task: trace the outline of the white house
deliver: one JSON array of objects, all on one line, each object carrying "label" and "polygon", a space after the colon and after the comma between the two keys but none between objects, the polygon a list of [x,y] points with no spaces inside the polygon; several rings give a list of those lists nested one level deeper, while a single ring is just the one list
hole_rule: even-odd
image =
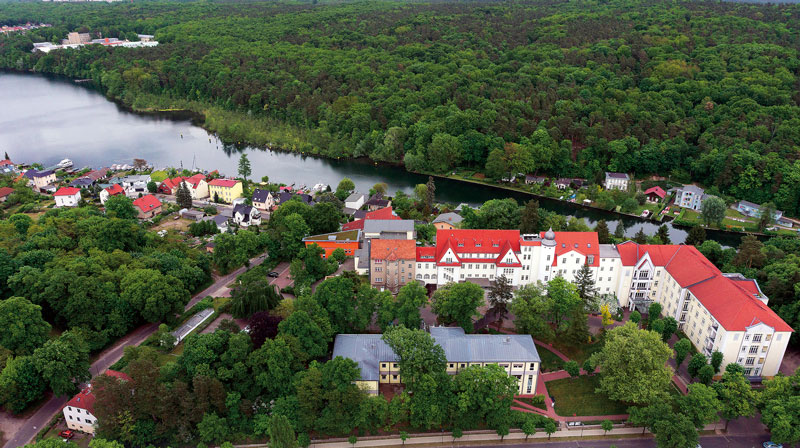
[{"label": "white house", "polygon": [[117,195],[124,195],[124,190],[120,184],[115,184],[102,190],[99,195],[102,204],[104,205],[108,199],[112,196]]},{"label": "white house", "polygon": [[232,219],[237,224],[243,227],[247,227],[251,225],[255,225],[257,226],[261,224],[261,215],[259,210],[252,206],[241,204],[234,206]]},{"label": "white house", "polygon": [[[90,434],[94,434],[98,423],[94,413],[94,406],[96,398],[90,383],[88,386],[76,395],[66,404],[62,410],[66,424],[69,429],[75,430]],[[104,375],[114,377],[121,381],[131,381],[130,377],[124,373],[111,370],[107,370]]]},{"label": "white house", "polygon": [[344,207],[356,210],[360,209],[363,206],[367,199],[366,195],[359,193],[353,193],[345,200]]},{"label": "white house", "polygon": [[261,189],[254,189],[252,196],[252,202],[253,206],[259,209],[264,211],[269,210],[275,205],[275,198],[273,194],[269,190]]},{"label": "white house", "polygon": [[624,173],[606,172],[604,185],[606,189],[614,189],[627,190],[630,179],[628,175]]},{"label": "white house", "polygon": [[674,204],[680,207],[696,210],[701,210],[703,202],[707,196],[704,192],[704,189],[694,185],[689,184],[675,189],[675,197]]},{"label": "white house", "polygon": [[80,189],[73,187],[62,187],[54,193],[54,198],[56,203],[56,207],[76,207],[81,199]]}]

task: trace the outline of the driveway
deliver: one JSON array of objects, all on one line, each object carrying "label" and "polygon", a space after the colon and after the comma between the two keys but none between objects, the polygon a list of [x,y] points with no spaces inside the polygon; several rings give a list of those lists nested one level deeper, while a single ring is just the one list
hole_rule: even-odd
[{"label": "driveway", "polygon": [[277,286],[279,290],[287,287],[293,285],[293,280],[290,276],[290,263],[286,262],[281,262],[275,267],[274,272],[278,272],[279,277],[270,279],[269,284]]},{"label": "driveway", "polygon": [[[4,448],[16,448],[30,443],[42,427],[48,423],[54,415],[60,412],[65,404],[72,397],[57,397],[53,396],[32,413],[22,425],[12,416],[0,413],[0,427],[19,427],[15,434],[5,443]],[[90,375],[95,376],[101,374],[122,357],[124,348],[128,346],[138,346],[158,329],[158,323],[151,323],[139,327],[119,340],[96,356],[90,367]],[[212,285],[195,295],[185,306],[185,310],[189,309],[204,297],[227,291],[227,285],[233,281],[238,275],[250,268],[244,266],[228,274],[217,278]],[[250,267],[254,267],[262,263],[266,257],[265,253],[250,260]],[[10,416],[8,423],[4,420]]]}]

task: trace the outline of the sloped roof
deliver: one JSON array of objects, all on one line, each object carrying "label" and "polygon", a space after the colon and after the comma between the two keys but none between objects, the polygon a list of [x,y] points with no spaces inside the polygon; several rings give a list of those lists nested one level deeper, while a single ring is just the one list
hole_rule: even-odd
[{"label": "sloped roof", "polygon": [[163,204],[153,195],[146,195],[133,201],[133,205],[139,208],[144,212],[148,212],[161,206]]},{"label": "sloped roof", "polygon": [[417,261],[426,261],[428,262],[435,261],[436,251],[436,247],[430,246],[432,247],[417,247],[416,250]]},{"label": "sloped roof", "polygon": [[415,240],[381,239],[373,239],[371,242],[370,255],[370,259],[377,260],[387,260],[391,261],[400,260],[416,260],[416,244]]},{"label": "sloped roof", "polygon": [[0,188],[0,198],[5,197],[13,193],[14,191],[14,189],[10,187],[4,187]]},{"label": "sloped roof", "polygon": [[643,193],[646,195],[654,194],[657,196],[662,199],[666,197],[666,193],[662,188],[658,186],[655,186],[648,189]]},{"label": "sloped roof", "polygon": [[[96,400],[96,395],[92,393],[92,387],[88,386],[74,396],[71,400],[66,403],[65,407],[69,406],[75,408],[87,410],[90,414],[94,414],[94,404]],[[127,381],[131,381],[130,377],[124,373],[112,370],[106,370],[105,375],[117,378],[118,380]]]},{"label": "sloped roof", "polygon": [[[593,262],[589,266],[599,266],[599,258],[600,253],[598,236],[596,232],[554,232],[556,244],[555,255],[552,265],[557,266],[558,257],[571,251],[575,251],[587,257],[591,255],[594,256]],[[546,232],[540,232],[540,237],[544,238]]]},{"label": "sloped roof", "polygon": [[519,230],[488,230],[454,229],[439,229],[436,234],[437,250],[436,257],[438,261],[444,254],[448,248],[452,248],[455,253],[486,253],[505,254],[504,248],[506,240],[514,252],[520,252],[520,234]]},{"label": "sloped roof", "polygon": [[54,193],[54,196],[72,196],[76,194],[80,193],[80,189],[73,187],[63,187]]},{"label": "sloped roof", "polygon": [[266,201],[269,195],[270,191],[265,189],[255,189],[253,192],[252,197],[252,201],[262,203]]},{"label": "sloped roof", "polygon": [[229,188],[234,186],[240,181],[229,179],[215,179],[210,182],[209,183],[210,186],[216,186]]},{"label": "sloped roof", "polygon": [[610,178],[624,179],[628,180],[629,178],[628,174],[624,173],[612,172],[606,172],[605,175],[607,179]]},{"label": "sloped roof", "polygon": [[109,195],[115,195],[124,193],[124,191],[120,184],[115,184],[111,186],[104,189]]},{"label": "sloped roof", "polygon": [[443,213],[437,216],[432,222],[437,223],[442,222],[454,225],[459,223],[464,220],[459,214],[451,212]]}]

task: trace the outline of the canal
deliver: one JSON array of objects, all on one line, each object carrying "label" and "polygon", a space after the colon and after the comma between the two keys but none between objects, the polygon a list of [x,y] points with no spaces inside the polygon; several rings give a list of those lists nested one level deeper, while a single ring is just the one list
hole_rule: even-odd
[{"label": "canal", "polygon": [[[251,147],[237,148],[224,145],[213,135],[194,125],[189,117],[134,113],[118,106],[90,87],[67,80],[35,74],[0,72],[0,155],[6,151],[13,161],[24,163],[39,162],[48,167],[65,158],[71,159],[77,167],[99,167],[117,163],[132,163],[132,158],[141,158],[158,168],[167,166],[216,170],[229,175],[236,175],[240,152],[246,152],[252,167],[252,178],[259,179],[266,174],[272,182],[301,185],[328,184],[334,188],[343,177],[351,177],[359,190],[366,192],[374,183],[385,182],[391,193],[400,190],[411,194],[415,185],[426,181],[428,177],[405,171],[402,167],[378,165],[366,160],[328,159]],[[484,185],[476,185],[448,179],[436,179],[436,196],[438,201],[476,205],[491,199],[511,197],[522,203],[533,197],[527,194]],[[654,234],[658,226],[653,223],[546,198],[539,198],[542,208],[583,219],[592,227],[599,219],[606,219],[612,232],[620,225],[625,226],[625,234],[632,237],[641,227],[649,235]],[[710,231],[708,236],[727,246],[737,246],[741,235]],[[672,242],[684,242],[687,231],[668,225]]]}]

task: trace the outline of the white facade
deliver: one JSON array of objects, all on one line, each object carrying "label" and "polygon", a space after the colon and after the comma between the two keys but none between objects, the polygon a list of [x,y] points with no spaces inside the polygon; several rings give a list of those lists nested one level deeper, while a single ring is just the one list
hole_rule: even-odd
[{"label": "white facade", "polygon": [[364,204],[367,199],[365,195],[358,193],[353,193],[345,200],[344,205],[347,208],[357,210],[361,208]]},{"label": "white facade", "polygon": [[628,188],[629,180],[630,180],[628,175],[624,173],[620,173],[606,172],[604,186],[607,190],[610,189],[616,189],[625,190]]},{"label": "white facade", "polygon": [[76,207],[81,199],[81,195],[79,191],[74,194],[70,195],[60,195],[54,196],[55,202],[56,207]]},{"label": "white facade", "polygon": [[65,406],[63,410],[64,419],[69,429],[80,431],[85,433],[94,434],[97,423],[97,419],[89,410],[78,407],[69,406]]}]

